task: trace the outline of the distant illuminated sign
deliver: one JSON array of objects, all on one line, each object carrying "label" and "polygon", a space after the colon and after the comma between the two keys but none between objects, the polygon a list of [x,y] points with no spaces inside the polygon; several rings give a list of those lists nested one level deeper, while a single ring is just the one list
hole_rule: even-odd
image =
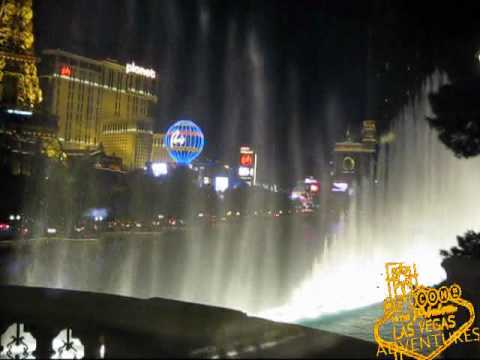
[{"label": "distant illuminated sign", "polygon": [[63,65],[60,69],[60,74],[61,76],[65,76],[69,77],[72,76],[72,68],[70,66]]},{"label": "distant illuminated sign", "polygon": [[205,139],[202,131],[195,123],[189,120],[180,120],[175,123],[168,129],[164,138],[165,146],[170,156],[179,164],[188,165],[199,156],[203,149],[205,143]]},{"label": "distant illuminated sign", "polygon": [[229,186],[229,181],[228,177],[216,177],[215,180],[215,190],[218,192],[223,192],[227,190]]},{"label": "distant illuminated sign", "polygon": [[34,114],[30,111],[26,111],[14,109],[9,109],[8,108],[7,113],[12,114],[28,116],[32,116]]},{"label": "distant illuminated sign", "polygon": [[185,144],[186,140],[185,136],[182,136],[181,132],[177,128],[172,134],[171,144],[177,146],[182,146]]},{"label": "distant illuminated sign", "polygon": [[133,62],[126,65],[126,72],[127,74],[132,73],[150,78],[155,79],[156,77],[156,72],[152,69],[148,69],[138,66]]},{"label": "distant illuminated sign", "polygon": [[255,184],[256,180],[257,157],[255,153],[251,148],[244,146],[240,148],[239,168],[238,173],[241,179],[245,181],[251,185]]},{"label": "distant illuminated sign", "polygon": [[54,353],[51,359],[83,359],[85,354],[84,353],[84,346],[79,338],[72,337],[72,329],[68,328],[69,329],[63,329],[52,342],[52,349]]},{"label": "distant illuminated sign", "polygon": [[300,199],[304,199],[304,195],[303,192],[295,191],[294,190],[291,194],[291,199],[293,200]]},{"label": "distant illuminated sign", "polygon": [[334,182],[332,185],[332,191],[335,192],[346,192],[348,189],[348,183],[338,182]]},{"label": "distant illuminated sign", "polygon": [[30,332],[25,331],[23,323],[15,323],[10,326],[7,329],[0,337],[0,349],[4,349],[0,353],[0,359],[34,359],[33,353],[37,350],[37,342]]},{"label": "distant illuminated sign", "polygon": [[104,208],[94,208],[87,211],[87,216],[88,216],[94,219],[98,219],[102,218],[103,219],[107,217],[108,215],[108,210]]},{"label": "distant illuminated sign", "polygon": [[240,159],[240,165],[244,167],[252,167],[254,163],[254,155],[252,154],[241,154]]},{"label": "distant illuminated sign", "polygon": [[250,170],[253,170],[247,167],[242,166],[238,168],[240,169],[239,170],[238,173],[240,177],[246,177],[250,176]]},{"label": "distant illuminated sign", "polygon": [[157,177],[168,174],[168,168],[166,163],[154,163],[150,166],[152,167],[152,171],[154,176]]},{"label": "distant illuminated sign", "polygon": [[319,186],[316,184],[311,184],[310,187],[310,191],[313,192],[318,192],[319,190]]}]

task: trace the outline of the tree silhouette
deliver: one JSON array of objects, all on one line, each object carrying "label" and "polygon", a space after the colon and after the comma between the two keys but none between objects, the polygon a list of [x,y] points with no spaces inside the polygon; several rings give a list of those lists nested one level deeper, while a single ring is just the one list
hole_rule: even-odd
[{"label": "tree silhouette", "polygon": [[457,157],[469,158],[480,154],[480,103],[477,98],[480,91],[480,81],[474,79],[444,86],[440,89],[438,93],[430,95],[430,100],[435,117],[427,117],[428,121],[433,128],[437,130],[439,139],[450,149],[454,152]]},{"label": "tree silhouette", "polygon": [[[477,96],[480,92],[480,81],[477,77],[471,79],[458,81],[452,84],[445,85],[436,93],[430,95],[430,101],[435,117],[427,117],[429,124],[438,131],[438,136],[441,142],[454,152],[455,156],[462,158],[468,158],[476,156],[480,154],[480,103]],[[450,251],[442,250],[440,252],[443,257],[462,256],[480,258],[480,234],[473,231],[467,231],[464,236],[457,236],[458,247],[452,247]]]},{"label": "tree silhouette", "polygon": [[456,256],[461,256],[473,258],[480,259],[480,234],[473,231],[467,231],[464,236],[457,236],[458,246],[453,247],[449,250],[451,251],[441,250],[440,253],[445,258]]}]

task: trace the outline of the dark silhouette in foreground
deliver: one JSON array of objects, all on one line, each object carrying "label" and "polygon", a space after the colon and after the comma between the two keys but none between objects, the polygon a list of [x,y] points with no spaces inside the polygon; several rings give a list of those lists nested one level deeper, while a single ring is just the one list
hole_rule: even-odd
[{"label": "dark silhouette in foreground", "polygon": [[480,81],[474,78],[473,80],[463,81],[443,86],[436,94],[431,94],[430,97],[431,106],[435,116],[427,118],[430,125],[437,130],[440,141],[453,151],[456,156],[460,158],[468,158],[476,156],[480,154],[480,104],[478,100],[478,95],[480,92]]},{"label": "dark silhouette in foreground", "polygon": [[283,324],[251,317],[241,312],[191,303],[156,298],[146,300],[101,294],[49,289],[6,286],[0,288],[2,303],[0,310],[0,330],[2,334],[12,323],[21,323],[37,340],[36,358],[51,358],[52,339],[64,329],[71,328],[73,336],[80,339],[85,346],[85,358],[100,358],[102,344],[106,358],[208,358],[216,357],[269,358],[375,358],[376,345],[361,340],[295,325]]}]

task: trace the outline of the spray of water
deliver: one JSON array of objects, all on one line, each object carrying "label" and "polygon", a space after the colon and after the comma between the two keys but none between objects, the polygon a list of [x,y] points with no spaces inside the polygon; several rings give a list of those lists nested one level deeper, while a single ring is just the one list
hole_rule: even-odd
[{"label": "spray of water", "polygon": [[428,127],[425,117],[432,115],[427,95],[437,89],[448,80],[437,72],[426,81],[418,96],[405,107],[394,123],[395,142],[381,145],[376,176],[377,182],[365,178],[360,184],[338,231],[325,245],[323,252],[316,260],[311,275],[296,289],[287,305],[264,312],[261,316],[283,321],[294,321],[318,317],[323,314],[361,307],[381,301],[384,296],[384,271],[386,262],[397,262],[416,263],[420,274],[420,281],[429,286],[444,280],[445,274],[438,251],[455,245],[456,236],[470,229],[479,229],[478,217],[479,213],[476,197],[478,190],[477,180],[480,175],[480,159],[465,160],[456,158],[438,139],[436,133]]}]

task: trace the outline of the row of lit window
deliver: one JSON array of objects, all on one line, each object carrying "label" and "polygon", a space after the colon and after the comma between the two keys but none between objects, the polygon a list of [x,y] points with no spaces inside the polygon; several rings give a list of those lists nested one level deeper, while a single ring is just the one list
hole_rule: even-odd
[{"label": "row of lit window", "polygon": [[78,138],[70,138],[68,137],[64,140],[70,143],[86,145],[96,145],[96,142],[94,141],[88,141],[88,140],[86,137],[85,140],[81,140]]},{"label": "row of lit window", "polygon": [[131,127],[126,123],[111,123],[103,126],[103,132],[106,133],[119,133],[132,132],[145,133],[149,134],[149,133],[153,134],[153,132],[147,128],[141,125],[139,125],[135,127]]},{"label": "row of lit window", "polygon": [[66,115],[65,132],[65,136],[68,138],[74,137],[72,135],[72,128],[75,122],[75,129],[86,130],[96,127],[96,116],[82,117],[80,113],[75,113],[75,121],[73,121],[73,112],[67,111]]},{"label": "row of lit window", "polygon": [[152,134],[153,136],[153,131],[136,128],[128,128],[125,130],[112,130],[104,129],[103,132],[104,135],[116,134],[131,133],[135,133]]},{"label": "row of lit window", "polygon": [[[133,111],[136,114],[139,110],[139,103],[140,105],[140,113],[147,115],[148,109],[148,101],[133,97],[133,102],[134,106]],[[91,117],[92,115],[93,107],[92,109],[94,98],[93,100],[92,88],[88,86],[87,97],[87,102],[89,106],[87,110],[87,116]],[[80,91],[77,91],[78,96],[77,107],[77,112],[81,112],[84,102],[84,98],[85,86],[80,86]],[[72,105],[74,96],[74,82],[70,82],[69,85],[67,106],[69,109]],[[116,115],[120,115],[120,106],[121,104],[120,99],[119,92],[117,92],[115,98],[115,105],[114,112]],[[97,112],[99,111],[100,103],[102,97],[101,92],[97,97]],[[130,109],[130,104],[131,100],[129,95],[128,97],[127,108],[127,112],[131,112]],[[57,99],[57,114],[59,111],[59,105]]]},{"label": "row of lit window", "polygon": [[[102,85],[96,82],[85,80],[81,80],[77,78],[73,77],[65,76],[54,73],[52,77],[56,77],[64,79],[69,81],[76,82],[101,88],[108,89],[106,90],[118,91],[122,93],[127,93],[126,89],[119,89],[116,87],[112,86]],[[146,96],[155,96],[150,92],[148,91],[138,90],[134,88],[127,88],[128,92],[130,92]]]},{"label": "row of lit window", "polygon": [[[148,107],[149,105],[148,100],[144,100],[140,98],[128,96],[127,99],[127,110],[126,110],[129,115],[137,115],[141,114],[146,115],[148,114]],[[118,112],[120,112],[120,102],[118,105]]]},{"label": "row of lit window", "polygon": [[148,81],[147,79],[139,76],[126,74],[113,70],[107,69],[103,74],[103,80],[105,80],[101,82],[106,84],[110,87],[114,87],[119,88],[126,89],[134,87],[135,88],[144,88]]},{"label": "row of lit window", "polygon": [[74,75],[81,80],[99,81],[99,83],[106,84],[112,88],[114,83],[117,88],[126,88],[131,87],[142,88],[152,85],[152,81],[147,78],[133,74],[126,74],[125,72],[98,66],[92,66],[91,64],[76,60],[69,59],[63,56],[59,56],[55,65],[56,73],[66,76],[72,76]]}]

